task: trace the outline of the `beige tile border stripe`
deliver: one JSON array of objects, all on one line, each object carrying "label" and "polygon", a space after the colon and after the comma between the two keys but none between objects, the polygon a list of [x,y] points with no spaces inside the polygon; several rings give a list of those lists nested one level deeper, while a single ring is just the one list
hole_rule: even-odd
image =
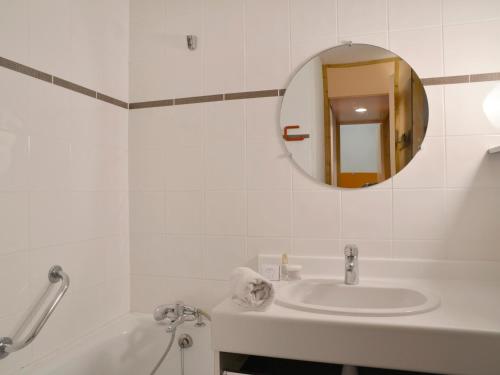
[{"label": "beige tile border stripe", "polygon": [[57,77],[53,77],[53,84],[70,90],[87,96],[96,98],[97,96],[97,92],[92,90],[63,79]]},{"label": "beige tile border stripe", "polygon": [[106,95],[98,92],[96,94],[96,99],[118,106],[122,108],[127,109],[129,108],[129,103],[125,102],[120,100]]},{"label": "beige tile border stripe", "polygon": [[111,104],[127,109],[129,108],[128,103],[93,90],[50,74],[38,70],[16,62],[2,57],[0,57],[0,67],[1,67],[41,80],[58,86]]},{"label": "beige tile border stripe", "polygon": [[422,83],[424,86],[441,85],[453,84],[464,83],[468,83],[469,81],[469,77],[468,75],[465,75],[461,76],[452,76],[442,77],[426,78],[422,79]]},{"label": "beige tile border stripe", "polygon": [[129,105],[129,109],[137,109],[148,108],[161,107],[170,106],[174,105],[174,100],[172,99],[167,99],[165,100],[161,100],[142,102],[130,103]]},{"label": "beige tile border stripe", "polygon": [[253,98],[274,97],[279,96],[280,89],[275,89],[273,90],[250,91],[246,92],[230,93],[224,94],[225,101],[226,100],[230,100],[249,99]]},{"label": "beige tile border stripe", "polygon": [[[202,96],[185,98],[171,99],[152,101],[138,102],[129,104],[129,109],[134,109],[158,107],[175,105],[200,103],[214,101],[221,101],[256,98],[273,97],[283,96],[287,89],[274,89],[272,90],[249,91],[245,92],[229,93],[216,95]],[[421,79],[424,86],[441,85],[445,85],[463,83],[481,82],[490,81],[500,81],[500,72],[490,73],[452,76],[425,78]]]},{"label": "beige tile border stripe", "polygon": [[422,82],[424,86],[437,85],[442,85],[464,83],[482,82],[489,81],[495,81],[500,80],[500,72],[495,72],[493,73],[473,74],[469,75],[447,76],[443,77],[427,78],[423,78]]},{"label": "beige tile border stripe", "polygon": [[32,68],[7,59],[0,56],[0,66],[17,72],[23,74],[30,76],[34,78],[42,80],[47,82],[52,83],[52,75],[48,74]]},{"label": "beige tile border stripe", "polygon": [[[284,96],[286,89],[276,89],[252,91],[197,96],[128,103],[55,76],[30,67],[2,57],[0,57],[0,67],[8,69],[61,87],[108,103],[126,109],[139,109],[191,104],[235,100]],[[463,83],[469,83],[491,81],[500,81],[500,72],[451,76],[425,78],[421,79],[424,86],[456,84]]]}]

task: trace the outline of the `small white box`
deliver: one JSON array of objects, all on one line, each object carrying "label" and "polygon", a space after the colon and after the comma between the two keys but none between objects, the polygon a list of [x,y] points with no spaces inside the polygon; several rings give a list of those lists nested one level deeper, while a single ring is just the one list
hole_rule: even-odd
[{"label": "small white box", "polygon": [[259,267],[259,273],[264,277],[271,281],[279,281],[280,279],[280,266],[276,264],[260,264]]}]

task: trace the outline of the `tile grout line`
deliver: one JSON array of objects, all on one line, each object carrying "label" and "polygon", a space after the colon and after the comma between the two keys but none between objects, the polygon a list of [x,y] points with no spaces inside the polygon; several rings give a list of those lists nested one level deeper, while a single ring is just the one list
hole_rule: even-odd
[{"label": "tile grout line", "polygon": [[247,2],[243,1],[242,5],[243,37],[243,44],[242,48],[243,52],[243,86],[246,90],[247,88],[247,66],[248,68],[247,59],[248,52],[247,49]]},{"label": "tile grout line", "polygon": [[201,204],[202,208],[201,229],[201,236],[203,243],[201,244],[202,260],[202,272],[204,280],[208,278],[208,268],[206,262],[209,255],[207,245],[208,232],[207,227],[207,219],[208,213],[207,206],[207,180],[208,176],[207,169],[207,139],[208,109],[206,104],[202,104],[202,127],[203,125],[201,147],[202,151],[202,163],[203,169],[201,185],[202,190],[201,194],[202,200]]},{"label": "tile grout line", "polygon": [[[391,195],[391,202],[390,215],[391,226],[389,244],[390,247],[389,252],[389,258],[395,258],[394,247],[394,232],[395,234],[394,225],[395,221],[394,216],[395,218],[394,201],[394,181],[391,181],[391,185],[389,190]],[[386,0],[385,5],[386,3],[386,9],[387,31],[387,38],[386,40],[387,44],[387,49],[390,50],[391,46],[391,30],[389,8],[389,4],[387,0]],[[424,82],[421,83],[424,84]]]},{"label": "tile grout line", "polygon": [[292,7],[291,0],[288,0],[287,8],[288,12],[288,66],[289,74],[293,73],[292,72]]},{"label": "tile grout line", "polygon": [[444,44],[445,46],[444,39],[444,5],[442,0],[440,0],[440,10],[441,30],[440,36],[441,40],[441,47],[442,57],[441,55],[442,74],[444,75],[446,71],[445,68],[446,64],[445,63],[446,60],[444,50],[445,52]]},{"label": "tile grout line", "polygon": [[[443,86],[441,94],[442,108],[442,113],[441,113],[443,121],[443,134],[444,162],[444,168],[443,188],[446,190],[448,187],[448,164],[447,160],[448,156],[448,149],[447,145],[448,137],[447,125],[446,114],[446,91]],[[442,58],[443,72],[444,73],[446,72],[445,68],[446,64],[445,53],[444,55],[445,46],[444,29],[445,31],[444,12],[444,2],[445,1],[441,0],[440,4],[441,12],[441,39],[443,54]],[[469,83],[471,79],[469,74],[468,81]],[[447,205],[446,201],[444,205]]]},{"label": "tile grout line", "polygon": [[389,6],[388,1],[386,0],[385,3],[386,10],[385,14],[386,16],[387,32],[386,41],[388,49],[390,49],[390,33],[391,29],[390,25]]},{"label": "tile grout line", "polygon": [[247,106],[247,102],[242,102],[243,128],[243,137],[242,141],[243,151],[243,170],[244,174],[243,177],[244,193],[245,231],[245,254],[247,261],[250,259],[249,248],[248,250],[249,234],[249,208],[249,200],[248,177],[248,152],[247,135],[248,131],[247,126],[247,112],[248,114]]},{"label": "tile grout line", "polygon": [[335,3],[335,19],[336,25],[335,29],[336,33],[336,42],[338,46],[340,42],[339,41],[339,0],[336,0]]}]

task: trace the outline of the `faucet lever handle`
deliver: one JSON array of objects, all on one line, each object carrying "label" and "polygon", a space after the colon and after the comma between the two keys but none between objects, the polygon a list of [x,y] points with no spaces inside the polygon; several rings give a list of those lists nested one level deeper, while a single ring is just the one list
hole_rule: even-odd
[{"label": "faucet lever handle", "polygon": [[345,256],[350,257],[357,257],[359,252],[358,249],[357,245],[353,244],[347,244],[344,249],[344,252]]},{"label": "faucet lever handle", "polygon": [[168,318],[170,320],[172,319],[176,312],[176,310],[175,305],[168,304],[166,305],[161,305],[155,308],[154,313],[153,311],[153,316],[156,321],[161,321]]}]

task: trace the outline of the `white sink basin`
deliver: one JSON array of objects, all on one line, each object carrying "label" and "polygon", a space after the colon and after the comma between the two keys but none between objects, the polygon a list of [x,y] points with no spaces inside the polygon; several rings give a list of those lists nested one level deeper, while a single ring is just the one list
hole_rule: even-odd
[{"label": "white sink basin", "polygon": [[396,285],[375,281],[362,282],[357,285],[345,285],[341,280],[323,279],[308,279],[290,283],[279,288],[276,299],[277,303],[287,307],[301,310],[331,314],[362,316],[387,316],[408,315],[426,312],[438,307],[440,303],[439,297],[432,293],[416,287],[400,287]]}]

